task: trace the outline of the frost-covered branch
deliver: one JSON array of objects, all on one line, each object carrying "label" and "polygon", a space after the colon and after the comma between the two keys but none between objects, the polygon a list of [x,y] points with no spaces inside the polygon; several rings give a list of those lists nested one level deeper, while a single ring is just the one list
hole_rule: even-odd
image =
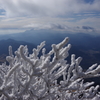
[{"label": "frost-covered branch", "polygon": [[[27,46],[25,46],[21,45],[15,53],[14,55],[13,53],[11,45],[9,48],[9,56],[6,57],[6,59],[9,63],[9,65],[6,65],[6,63],[3,63],[0,67],[0,100],[48,100],[99,100],[100,98],[100,94],[98,90],[99,89],[99,85],[95,86],[96,87],[93,86],[94,82],[84,82],[85,78],[98,77],[100,76],[100,65],[95,64],[90,67],[85,71],[83,69],[80,65],[80,63],[82,59],[81,57],[75,58],[75,54],[71,54],[71,63],[68,63],[66,59],[69,55],[69,51],[71,47],[71,45],[70,44],[66,45],[68,42],[69,38],[67,36],[61,43],[57,44],[52,44],[52,48],[50,52],[46,53],[46,49],[44,48],[45,44],[45,42],[43,42],[35,48],[33,49],[33,53],[29,54]],[[64,78],[58,82],[60,77]],[[38,54],[42,51],[41,57],[40,54]]]}]

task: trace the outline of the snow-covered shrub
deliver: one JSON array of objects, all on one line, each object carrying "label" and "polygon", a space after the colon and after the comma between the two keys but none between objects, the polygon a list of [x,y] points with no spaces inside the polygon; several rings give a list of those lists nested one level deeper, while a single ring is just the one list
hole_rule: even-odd
[{"label": "snow-covered shrub", "polygon": [[[66,45],[69,39],[65,38],[61,43],[52,45],[52,50],[46,54],[46,49],[44,48],[45,42],[43,42],[35,49],[33,49],[33,53],[29,54],[27,46],[25,46],[21,45],[15,53],[13,56],[11,45],[9,48],[9,55],[6,59],[9,63],[9,65],[6,65],[6,63],[3,63],[0,67],[0,100],[100,100],[100,94],[98,91],[99,85],[95,86],[96,87],[93,86],[94,82],[84,82],[84,78],[96,77],[100,76],[99,71],[100,73],[100,65],[95,64],[90,67],[85,71],[83,71],[82,66],[81,68],[80,63],[82,59],[83,58],[79,57],[76,59],[74,54],[71,55],[71,62],[72,63],[68,64],[66,59],[69,55],[68,52],[71,47],[69,43],[66,47]],[[58,85],[57,81],[59,77],[63,76],[63,81],[62,79]],[[40,57],[39,54],[42,50],[42,54]]]}]

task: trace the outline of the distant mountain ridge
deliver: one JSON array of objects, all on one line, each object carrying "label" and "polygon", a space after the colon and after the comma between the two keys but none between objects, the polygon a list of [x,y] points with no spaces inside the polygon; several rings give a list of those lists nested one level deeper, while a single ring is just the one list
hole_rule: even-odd
[{"label": "distant mountain ridge", "polygon": [[21,41],[17,41],[12,39],[9,39],[5,40],[0,40],[0,62],[2,63],[6,61],[5,57],[6,59],[6,55],[7,57],[9,55],[9,51],[8,50],[9,46],[12,46],[13,52],[13,53],[17,50],[20,45],[27,45],[29,49],[29,52],[32,53],[32,49],[36,47],[36,45],[34,45],[34,44]]},{"label": "distant mountain ridge", "polygon": [[[6,40],[10,38],[11,39],[13,39],[19,41],[23,41],[35,44],[35,45],[39,44],[43,41],[46,41],[46,44],[49,45],[53,44],[54,43],[58,43],[64,39],[65,37],[69,37],[70,38],[70,42],[68,43],[71,43],[73,45],[81,45],[85,47],[89,46],[90,47],[99,43],[100,41],[100,35],[96,36],[90,35],[91,34],[81,33],[72,34],[68,33],[62,33],[58,31],[45,30],[41,29],[43,30],[38,30],[30,29],[32,30],[28,30],[22,33],[11,34],[1,35],[0,36],[0,40],[5,39],[6,39]],[[98,46],[100,47],[99,44]]]},{"label": "distant mountain ridge", "polygon": [[[71,54],[75,54],[77,59],[77,57],[81,56],[83,59],[80,65],[84,68],[82,69],[86,69],[93,64],[96,63],[100,64],[100,44],[99,46],[100,40],[100,36],[92,36],[92,35],[77,33],[79,34],[66,34],[56,33],[52,33],[48,32],[46,35],[46,32],[42,31],[38,35],[38,32],[37,32],[33,34],[31,33],[34,31],[28,31],[29,33],[24,32],[24,33],[8,35],[3,36],[5,35],[0,36],[0,61],[1,63],[5,61],[5,57],[8,55],[8,49],[9,45],[11,45],[14,52],[15,51],[16,51],[20,45],[27,45],[30,53],[31,53],[33,48],[34,48],[43,41],[45,40],[46,41],[46,45],[45,47],[47,51],[47,52],[51,50],[51,44],[56,44],[62,41],[65,37],[69,37],[69,42],[72,46],[69,52],[69,57],[67,59],[69,64],[70,62],[70,60]],[[100,83],[98,79],[96,79],[97,83]]]},{"label": "distant mountain ridge", "polygon": [[[56,44],[62,41],[65,37],[69,37],[69,42],[72,46],[70,51],[69,51],[71,56],[71,54],[76,54],[76,57],[81,56],[83,59],[81,63],[83,67],[84,65],[85,67],[86,68],[93,64],[93,63],[97,63],[100,64],[100,44],[99,46],[100,40],[100,36],[95,36],[83,33],[72,34],[66,33],[62,33],[58,31],[45,30],[41,29],[43,30],[38,30],[30,29],[32,30],[28,30],[22,33],[6,35],[0,35],[0,40],[5,39],[7,42],[7,44],[3,41],[4,42],[6,47],[8,48],[9,45],[7,45],[9,40],[9,44],[10,42],[9,38],[14,40],[12,45],[14,46],[14,42],[16,44],[14,48],[18,48],[20,44],[24,44],[23,43],[23,42],[21,43],[21,41],[23,41],[30,44],[32,45],[33,43],[35,46],[39,44],[43,41],[46,41],[46,46],[45,46],[47,50],[47,53],[50,49],[51,51],[51,46],[52,44]],[[8,49],[3,49],[7,52]],[[3,46],[1,45],[0,45],[1,48]],[[69,60],[70,62],[70,58],[69,56]],[[18,42],[19,40],[20,42],[20,43]],[[12,50],[15,51],[15,50],[16,49]],[[2,43],[1,41],[0,43]],[[3,48],[5,48],[4,46]],[[33,49],[33,46],[32,47]],[[29,49],[30,51],[30,48]]]}]

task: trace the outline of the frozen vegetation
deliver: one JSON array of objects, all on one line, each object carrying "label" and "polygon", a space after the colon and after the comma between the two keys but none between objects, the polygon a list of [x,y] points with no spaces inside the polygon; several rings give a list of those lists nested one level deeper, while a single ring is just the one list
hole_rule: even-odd
[{"label": "frozen vegetation", "polygon": [[[62,42],[56,45],[57,44],[52,44],[52,48],[51,51],[46,54],[46,50],[44,47],[46,42],[42,42],[36,49],[34,48],[32,54],[29,54],[27,46],[23,46],[22,44],[14,54],[13,53],[11,45],[9,48],[9,56],[6,57],[6,59],[9,63],[9,66],[5,63],[3,63],[0,67],[0,100],[100,100],[100,94],[98,90],[99,89],[99,85],[95,86],[93,86],[94,82],[84,82],[84,78],[99,77],[100,75],[100,65],[95,64],[91,66],[86,70],[84,71],[80,65],[80,63],[82,59],[81,57],[75,58],[74,54],[71,55],[71,61],[68,65],[68,63],[66,59],[69,55],[68,51],[70,50],[71,46],[70,44],[66,45],[69,39],[65,38]],[[63,76],[63,80],[60,80],[60,83],[57,82],[59,77]],[[42,52],[41,56],[39,56],[40,51],[41,52]]]}]

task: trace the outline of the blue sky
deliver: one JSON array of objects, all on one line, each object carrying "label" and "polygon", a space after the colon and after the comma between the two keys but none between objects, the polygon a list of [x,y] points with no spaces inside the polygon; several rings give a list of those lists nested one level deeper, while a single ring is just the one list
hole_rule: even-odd
[{"label": "blue sky", "polygon": [[100,0],[0,0],[0,34],[7,34],[23,32],[27,30],[33,29],[35,30],[46,29],[55,30],[67,33],[79,33],[79,32],[91,34],[100,34]]}]

